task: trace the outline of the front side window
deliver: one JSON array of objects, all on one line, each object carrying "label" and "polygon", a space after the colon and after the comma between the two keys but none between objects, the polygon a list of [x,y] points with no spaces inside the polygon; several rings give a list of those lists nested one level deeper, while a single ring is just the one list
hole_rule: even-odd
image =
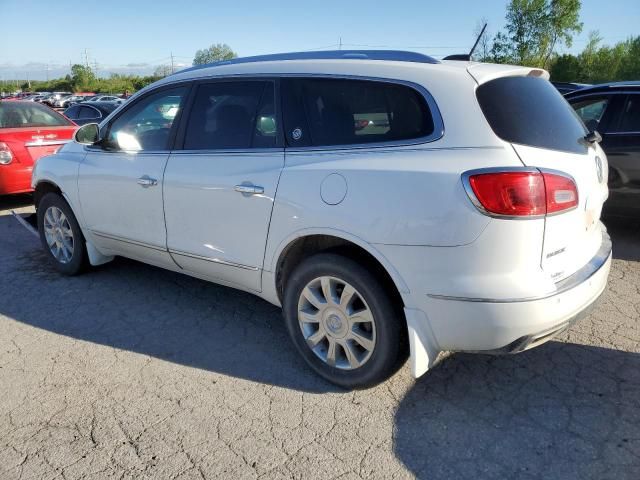
[{"label": "front side window", "polygon": [[295,146],[311,145],[316,146],[347,145],[415,139],[430,136],[434,131],[434,121],[424,96],[411,87],[392,83],[363,80],[318,78],[306,78],[304,79],[284,79],[283,84],[288,98],[285,102],[285,117],[287,136],[290,145]]},{"label": "front side window", "polygon": [[187,87],[179,87],[165,90],[143,97],[120,115],[110,125],[108,129],[106,144],[113,148],[130,151],[159,150],[165,150],[169,148],[170,133],[175,119],[182,105],[187,91]]},{"label": "front side window", "polygon": [[237,81],[233,82],[221,82],[199,85],[186,127],[184,145],[185,150],[234,149],[242,149],[275,147],[277,142],[277,131],[273,83],[266,81]]},{"label": "front side window", "polygon": [[589,131],[593,131],[597,129],[604,115],[604,113],[609,103],[609,97],[591,97],[590,98],[579,100],[573,103],[572,106]]},{"label": "front side window", "polygon": [[640,132],[640,95],[629,95],[623,109],[618,130],[618,132],[630,133],[631,132]]}]

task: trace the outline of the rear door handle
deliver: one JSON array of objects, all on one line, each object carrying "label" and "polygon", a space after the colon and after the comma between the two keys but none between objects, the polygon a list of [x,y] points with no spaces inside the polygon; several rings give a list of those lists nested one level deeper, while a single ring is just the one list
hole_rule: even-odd
[{"label": "rear door handle", "polygon": [[157,179],[152,178],[147,175],[144,175],[137,180],[137,183],[143,187],[146,188],[157,185]]},{"label": "rear door handle", "polygon": [[244,194],[251,194],[249,195],[258,194],[263,194],[265,189],[261,186],[259,186],[251,184],[242,184],[240,185],[236,185],[234,188],[235,191]]}]

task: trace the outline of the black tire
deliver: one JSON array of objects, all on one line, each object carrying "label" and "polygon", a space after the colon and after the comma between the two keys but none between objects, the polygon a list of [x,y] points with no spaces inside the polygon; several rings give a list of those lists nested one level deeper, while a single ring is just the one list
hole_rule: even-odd
[{"label": "black tire", "polygon": [[[65,275],[70,276],[76,275],[82,272],[85,268],[87,264],[87,257],[84,237],[74,214],[70,207],[63,197],[56,193],[47,193],[41,200],[38,206],[37,213],[37,224],[41,242],[49,260],[56,270]],[[61,211],[67,219],[73,235],[73,249],[70,260],[65,263],[56,259],[49,246],[45,234],[44,224],[46,211],[52,207],[56,207]]]},{"label": "black tire", "polygon": [[[288,331],[298,351],[313,370],[330,382],[347,389],[367,388],[385,381],[399,368],[406,356],[405,343],[406,325],[400,309],[395,306],[390,297],[375,276],[360,264],[342,255],[331,253],[320,253],[306,259],[297,266],[286,281],[283,303],[283,313]],[[348,283],[355,288],[367,305],[373,316],[376,330],[375,346],[367,361],[359,367],[347,370],[330,365],[316,355],[307,344],[298,320],[298,304],[304,288],[315,279],[324,276],[335,277]]]}]

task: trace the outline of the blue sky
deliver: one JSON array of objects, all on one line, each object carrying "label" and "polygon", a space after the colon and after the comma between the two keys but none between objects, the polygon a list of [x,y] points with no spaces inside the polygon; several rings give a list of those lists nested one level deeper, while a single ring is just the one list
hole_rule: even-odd
[{"label": "blue sky", "polygon": [[[345,48],[363,48],[352,44],[413,50],[438,56],[468,51],[474,40],[473,31],[481,17],[488,18],[490,31],[494,33],[503,26],[506,0],[462,1],[397,0],[389,2],[351,0],[312,2],[219,1],[113,0],[52,1],[0,0],[0,15],[3,20],[0,30],[0,75],[3,79],[22,78],[42,79],[48,74],[53,78],[68,69],[70,63],[83,63],[85,47],[91,63],[97,62],[99,72],[121,72],[144,73],[151,71],[159,64],[168,63],[171,52],[177,64],[190,64],[196,50],[218,42],[228,43],[240,56],[336,47],[341,36]],[[606,43],[613,43],[640,33],[640,0],[582,0],[581,20],[585,23],[583,33],[576,38],[571,52],[584,47],[589,30],[599,30]]]}]

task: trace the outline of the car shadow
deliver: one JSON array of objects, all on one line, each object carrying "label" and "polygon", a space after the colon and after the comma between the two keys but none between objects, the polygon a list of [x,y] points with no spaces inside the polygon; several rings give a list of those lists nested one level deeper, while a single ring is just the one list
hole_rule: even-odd
[{"label": "car shadow", "polygon": [[536,349],[514,356],[494,357],[481,355],[459,354],[451,356],[418,381],[402,400],[395,416],[394,454],[418,478],[439,479],[466,478],[499,479],[514,478],[583,479],[590,478],[640,479],[640,354],[553,341]]},{"label": "car shadow", "polygon": [[616,259],[640,262],[640,219],[632,219],[609,216],[602,219],[606,226],[613,242],[613,257]]},{"label": "car shadow", "polygon": [[28,207],[33,205],[33,196],[30,194],[18,194],[14,195],[0,195],[0,212],[4,210],[8,210],[21,208]]},{"label": "car shadow", "polygon": [[37,239],[31,235],[10,216],[0,216],[0,278],[11,280],[0,291],[0,314],[37,328],[85,341],[151,356],[171,362],[248,380],[309,392],[334,392],[341,391],[309,370],[294,349],[283,322],[280,309],[253,295],[126,259],[117,258],[112,262],[75,277],[63,277],[51,266]]}]

